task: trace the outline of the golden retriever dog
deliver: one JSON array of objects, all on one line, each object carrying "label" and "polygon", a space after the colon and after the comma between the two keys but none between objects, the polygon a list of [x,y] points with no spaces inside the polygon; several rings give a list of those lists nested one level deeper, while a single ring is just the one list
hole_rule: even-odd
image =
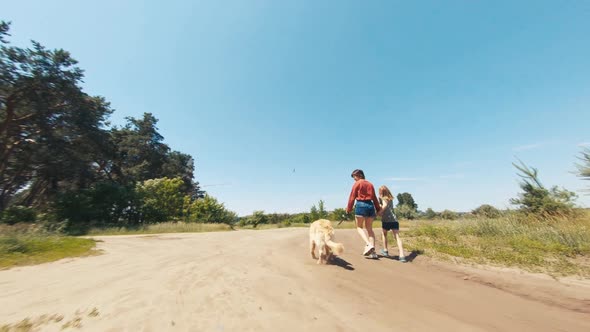
[{"label": "golden retriever dog", "polygon": [[[309,240],[310,242],[310,250],[312,258],[317,260],[317,264],[325,264],[331,261],[333,255],[340,255],[344,249],[343,245],[340,243],[333,242],[334,238],[334,230],[329,220],[321,219],[313,222],[310,226]],[[319,259],[316,255],[316,246],[319,250]]]}]

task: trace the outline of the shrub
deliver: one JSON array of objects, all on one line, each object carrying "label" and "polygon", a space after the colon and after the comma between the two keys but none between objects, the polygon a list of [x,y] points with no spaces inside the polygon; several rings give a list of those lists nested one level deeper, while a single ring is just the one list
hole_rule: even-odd
[{"label": "shrub", "polygon": [[264,213],[264,211],[255,211],[252,216],[250,216],[247,220],[247,224],[251,225],[255,228],[260,224],[265,224],[269,221],[267,217]]},{"label": "shrub", "polygon": [[473,214],[477,216],[488,218],[497,218],[501,216],[501,212],[499,210],[492,206],[487,204],[483,204],[477,208],[472,211]]},{"label": "shrub", "polygon": [[35,222],[36,218],[36,212],[31,208],[23,206],[10,206],[2,212],[1,217],[1,221],[8,224],[12,225],[17,223],[22,222],[28,223]]},{"label": "shrub", "polygon": [[160,178],[147,180],[137,186],[137,192],[141,200],[143,219],[147,222],[162,222],[181,217],[184,203],[184,196],[181,189],[184,185],[184,181],[180,178]]},{"label": "shrub", "polygon": [[443,210],[440,215],[442,219],[449,220],[454,220],[458,218],[459,217],[458,213],[455,212],[450,210]]},{"label": "shrub", "polygon": [[418,215],[417,211],[412,207],[408,205],[404,204],[400,205],[398,205],[394,210],[395,213],[397,217],[404,219],[410,219],[408,220],[416,219]]},{"label": "shrub", "polygon": [[337,208],[329,215],[330,220],[334,221],[347,220],[354,220],[354,212],[349,213],[347,214],[345,209],[343,208]]},{"label": "shrub", "polygon": [[101,226],[123,222],[128,223],[136,223],[139,218],[137,207],[139,203],[136,192],[133,187],[127,187],[115,183],[105,182],[101,182],[96,184],[90,188],[77,191],[66,192],[59,195],[54,205],[55,212],[46,215],[46,221],[51,222],[64,221],[65,226],[63,227],[66,232],[74,234],[80,234],[85,233],[91,226]]},{"label": "shrub", "polygon": [[520,210],[524,213],[553,217],[573,214],[574,201],[577,196],[576,194],[563,188],[553,187],[549,190],[542,185],[538,178],[538,171],[534,168],[530,168],[521,161],[521,165],[512,164],[522,173],[519,176],[523,179],[520,186],[523,191],[517,199],[511,199],[511,203],[519,206]]},{"label": "shrub", "polygon": [[433,209],[429,208],[427,208],[427,210],[423,213],[423,217],[426,219],[433,219],[437,217],[438,215]]},{"label": "shrub", "polygon": [[223,203],[219,203],[214,197],[207,195],[204,196],[206,197],[197,199],[191,203],[189,210],[189,220],[194,222],[215,223],[224,223],[230,225],[235,224],[238,219],[237,214],[226,209]]}]

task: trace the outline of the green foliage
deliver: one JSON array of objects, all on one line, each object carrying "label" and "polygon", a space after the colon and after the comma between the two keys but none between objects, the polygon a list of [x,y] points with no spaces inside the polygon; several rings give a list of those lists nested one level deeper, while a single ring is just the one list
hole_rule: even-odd
[{"label": "green foliage", "polygon": [[281,223],[288,220],[290,217],[291,219],[291,215],[286,213],[278,214],[280,213],[272,213],[270,214],[266,214],[266,223],[271,224],[276,224]]},{"label": "green foliage", "polygon": [[[139,222],[141,207],[145,221],[152,222],[179,217],[188,211],[192,200],[203,197],[204,193],[194,179],[194,160],[190,155],[171,150],[158,130],[156,118],[148,112],[137,118],[128,117],[126,126],[109,128],[107,120],[113,110],[103,97],[89,95],[82,90],[83,71],[76,66],[77,62],[64,50],[49,50],[34,41],[31,48],[12,47],[8,42],[9,23],[0,22],[0,213],[10,206],[23,205],[51,215],[55,209],[55,217],[66,219],[67,231],[79,232],[91,226],[104,226],[118,223],[125,226]],[[145,189],[145,181],[162,178],[181,178],[182,186],[175,185],[176,193]],[[138,199],[136,189],[140,192],[144,203]],[[179,212],[178,196],[183,198]],[[184,201],[184,195],[189,197],[189,203]]]},{"label": "green foliage", "polygon": [[397,195],[397,199],[398,201],[397,206],[394,210],[396,215],[397,216],[402,219],[416,219],[418,216],[418,212],[417,210],[418,206],[415,202],[411,194],[406,192]]},{"label": "green foliage", "polygon": [[530,168],[521,161],[519,165],[512,163],[522,174],[518,174],[522,179],[520,186],[524,193],[519,194],[519,198],[511,199],[511,203],[520,207],[520,210],[528,214],[533,214],[551,216],[570,215],[573,211],[574,201],[577,196],[576,194],[565,189],[554,186],[549,190],[542,185],[538,178],[538,171],[534,168]]},{"label": "green foliage", "polygon": [[4,210],[0,216],[0,221],[7,224],[12,225],[16,223],[23,222],[28,223],[35,222],[36,218],[36,212],[32,208],[21,206],[11,206]]},{"label": "green foliage", "polygon": [[314,205],[310,208],[310,210],[309,217],[311,221],[314,221],[320,219],[324,219],[328,218],[328,213],[325,209],[324,203],[322,199],[318,202],[318,206]]},{"label": "green foliage", "polygon": [[456,212],[445,209],[445,210],[441,212],[440,216],[442,219],[449,220],[454,220],[458,218],[459,216]]},{"label": "green foliage", "polygon": [[309,212],[310,219],[314,221],[320,219],[319,214],[318,208],[314,205],[310,208],[310,214]]},{"label": "green foliage", "polygon": [[436,212],[431,208],[427,208],[425,212],[423,213],[424,217],[424,218],[429,219],[433,219],[438,217],[438,213]]},{"label": "green foliage", "polygon": [[581,156],[577,157],[582,161],[582,164],[575,164],[578,169],[578,175],[584,179],[585,180],[590,180],[590,148],[584,148],[581,152]]},{"label": "green foliage", "polygon": [[139,222],[139,214],[138,207],[140,203],[134,188],[129,187],[110,182],[99,182],[86,189],[65,192],[59,195],[54,205],[56,216],[58,220],[66,220],[65,231],[71,234],[83,234],[91,227],[112,225],[118,223],[129,225]]},{"label": "green foliage", "polygon": [[184,203],[184,195],[180,189],[185,183],[179,178],[160,178],[147,180],[137,186],[136,190],[142,202],[142,206],[141,210],[143,215],[143,220],[148,223],[160,222],[177,219],[181,217]]},{"label": "green foliage", "polygon": [[328,217],[328,213],[325,209],[325,205],[323,200],[320,200],[318,203],[318,209],[319,219],[324,219]]},{"label": "green foliage", "polygon": [[427,208],[423,215],[425,219],[433,219],[437,217],[439,215],[431,208]]},{"label": "green foliage", "polygon": [[90,96],[83,91],[81,85],[83,73],[69,53],[60,49],[50,51],[37,42],[32,42],[32,48],[22,48],[10,46],[5,38],[8,34],[8,25],[1,21],[0,34],[2,41],[0,53],[0,211],[9,206],[16,193],[22,190],[21,200],[15,204],[42,206],[61,190],[81,187],[94,180],[96,161],[103,158],[103,152],[108,140],[108,133],[102,129],[112,111],[108,103],[101,97]]},{"label": "green foliage", "polygon": [[346,213],[346,209],[342,208],[336,208],[330,215],[329,219],[333,221],[350,220],[354,220],[354,212]]},{"label": "green foliage", "polygon": [[255,211],[252,216],[250,216],[247,220],[246,224],[251,225],[255,228],[260,224],[265,224],[269,221],[267,217],[264,213],[264,211]]},{"label": "green foliage", "polygon": [[226,209],[223,203],[219,203],[213,196],[206,195],[202,198],[198,198],[191,203],[189,210],[189,220],[193,222],[212,223],[224,223],[232,226],[238,219],[235,213]]},{"label": "green foliage", "polygon": [[415,209],[408,205],[404,204],[400,205],[398,203],[398,205],[394,210],[396,216],[401,219],[408,219],[410,220],[415,219],[418,217],[418,213]]},{"label": "green foliage", "polygon": [[477,208],[472,211],[472,213],[478,216],[488,218],[497,218],[501,216],[501,212],[499,210],[492,206],[487,204],[483,204]]},{"label": "green foliage", "polygon": [[193,181],[194,161],[191,156],[177,151],[170,151],[170,147],[163,142],[163,137],[156,126],[158,121],[151,113],[144,113],[143,118],[139,119],[128,117],[126,126],[119,128],[112,128],[111,133],[112,143],[114,148],[113,167],[113,176],[122,182],[127,183],[139,182],[151,179],[167,177],[172,178],[180,177],[185,184],[180,188],[182,192],[194,198],[204,197],[204,192],[200,190],[198,183]]},{"label": "green foliage", "polygon": [[397,206],[399,207],[403,205],[407,206],[414,211],[417,211],[418,207],[410,193],[405,192],[397,195],[397,199],[398,201]]},{"label": "green foliage", "polygon": [[8,22],[0,21],[0,43],[7,43],[7,41],[5,39],[6,36],[9,36],[9,33],[8,33],[10,25],[10,22]]},{"label": "green foliage", "polygon": [[302,223],[307,224],[312,222],[312,220],[309,214],[305,213],[301,213],[293,215],[292,215],[285,221],[294,224],[300,224]]}]

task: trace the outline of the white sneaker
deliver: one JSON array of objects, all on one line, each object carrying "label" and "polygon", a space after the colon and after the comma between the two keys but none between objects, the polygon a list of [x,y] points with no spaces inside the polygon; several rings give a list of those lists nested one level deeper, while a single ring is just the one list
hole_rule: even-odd
[{"label": "white sneaker", "polygon": [[374,247],[370,245],[367,244],[365,247],[363,254],[365,256],[369,255],[370,253],[374,251]]},{"label": "white sneaker", "polygon": [[372,252],[369,257],[372,259],[378,259],[378,255],[374,252]]}]

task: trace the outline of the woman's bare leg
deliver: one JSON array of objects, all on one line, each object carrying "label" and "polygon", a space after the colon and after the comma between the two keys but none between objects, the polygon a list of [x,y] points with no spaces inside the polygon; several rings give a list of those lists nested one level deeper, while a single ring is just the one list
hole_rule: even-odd
[{"label": "woman's bare leg", "polygon": [[369,238],[368,240],[367,235],[365,232],[363,228],[363,226],[366,222],[365,217],[359,216],[355,216],[356,221],[357,231],[365,243],[366,245],[370,245]]},{"label": "woman's bare leg", "polygon": [[375,218],[371,217],[366,217],[365,220],[365,227],[367,231],[368,235],[369,244],[374,247],[375,245],[375,235],[372,227],[373,219]]}]

